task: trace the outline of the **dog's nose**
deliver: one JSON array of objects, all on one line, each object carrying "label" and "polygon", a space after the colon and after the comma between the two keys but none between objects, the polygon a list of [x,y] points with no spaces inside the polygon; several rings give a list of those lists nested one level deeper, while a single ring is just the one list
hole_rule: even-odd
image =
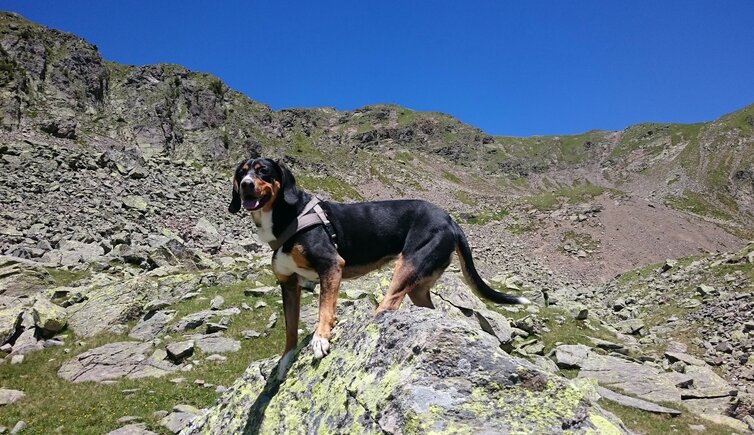
[{"label": "dog's nose", "polygon": [[242,180],[240,184],[242,190],[247,190],[251,188],[252,188],[253,184],[252,180],[247,177],[243,179]]}]

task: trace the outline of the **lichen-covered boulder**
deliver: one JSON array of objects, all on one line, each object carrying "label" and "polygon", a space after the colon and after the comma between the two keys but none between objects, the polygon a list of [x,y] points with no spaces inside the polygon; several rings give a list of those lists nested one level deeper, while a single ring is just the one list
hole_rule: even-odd
[{"label": "lichen-covered boulder", "polygon": [[68,322],[69,326],[78,336],[89,337],[106,330],[110,327],[124,324],[139,317],[143,311],[143,307],[151,295],[157,293],[157,284],[147,279],[140,277],[126,281],[115,283],[96,283],[80,290],[86,296],[84,301],[66,308],[69,315]]},{"label": "lichen-covered boulder", "polygon": [[482,329],[439,310],[411,307],[373,317],[371,303],[362,299],[339,309],[340,323],[335,327],[332,352],[320,361],[315,361],[305,341],[282,384],[278,380],[276,359],[252,363],[243,376],[222,396],[217,405],[193,422],[184,434],[265,433],[507,433],[514,432],[537,433],[628,433],[621,422],[595,404],[595,384],[589,381],[571,382],[555,375],[543,372],[527,361],[510,356],[501,349],[499,340]]},{"label": "lichen-covered boulder", "polygon": [[32,311],[34,319],[35,325],[39,328],[46,334],[53,334],[60,331],[66,326],[67,320],[67,313],[65,309],[43,298],[38,298],[32,307]]},{"label": "lichen-covered boulder", "polygon": [[0,310],[0,345],[4,344],[16,334],[20,321],[21,316],[24,310],[24,307],[18,305],[6,309]]}]

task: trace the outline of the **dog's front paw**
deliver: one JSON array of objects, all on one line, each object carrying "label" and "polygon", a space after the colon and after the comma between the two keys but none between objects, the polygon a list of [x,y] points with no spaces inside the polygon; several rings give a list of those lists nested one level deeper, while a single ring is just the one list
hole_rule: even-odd
[{"label": "dog's front paw", "polygon": [[330,345],[329,340],[325,338],[321,337],[316,334],[314,334],[311,342],[311,346],[314,354],[315,359],[321,359],[329,353]]}]

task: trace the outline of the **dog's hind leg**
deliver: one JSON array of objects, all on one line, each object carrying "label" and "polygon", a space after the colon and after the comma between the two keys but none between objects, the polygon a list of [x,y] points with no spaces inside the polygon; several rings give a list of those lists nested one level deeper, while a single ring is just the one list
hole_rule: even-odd
[{"label": "dog's hind leg", "polygon": [[434,275],[430,276],[419,281],[412,290],[408,292],[408,295],[413,304],[420,307],[435,308],[433,303],[432,303],[430,291],[441,274],[443,272],[439,272]]},{"label": "dog's hind leg", "polygon": [[278,279],[280,283],[282,291],[286,330],[286,340],[284,352],[279,364],[278,371],[278,379],[282,381],[285,377],[287,371],[292,361],[298,338],[298,328],[300,308],[301,292],[298,276],[295,274],[287,277],[279,276]]},{"label": "dog's hind leg", "polygon": [[335,315],[338,295],[339,293],[343,269],[345,262],[340,256],[337,256],[336,261],[325,268],[319,273],[320,277],[320,289],[319,312],[318,324],[312,339],[311,344],[316,359],[322,359],[329,351],[331,334],[336,320]]},{"label": "dog's hind leg", "polygon": [[386,310],[395,310],[399,308],[405,296],[413,289],[416,282],[416,269],[401,255],[396,262],[392,279],[389,287],[383,299],[379,305],[375,310],[375,315]]}]

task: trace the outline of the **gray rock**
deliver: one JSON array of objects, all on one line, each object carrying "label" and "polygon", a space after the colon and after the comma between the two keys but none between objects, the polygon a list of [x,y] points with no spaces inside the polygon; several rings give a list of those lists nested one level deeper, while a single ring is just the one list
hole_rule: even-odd
[{"label": "gray rock", "polygon": [[107,435],[156,435],[158,434],[147,429],[145,423],[132,423],[115,430],[108,432]]},{"label": "gray rock", "polygon": [[185,341],[167,344],[166,348],[167,356],[176,363],[180,363],[184,360],[192,355],[194,351],[195,347],[195,342],[192,340]]},{"label": "gray rock", "polygon": [[213,310],[220,310],[222,307],[225,301],[223,297],[221,295],[217,295],[211,300],[210,305],[210,309]]},{"label": "gray rock", "polygon": [[699,295],[703,297],[713,293],[715,292],[715,288],[711,286],[704,284],[702,284],[696,287],[696,291]]},{"label": "gray rock", "polygon": [[223,238],[222,236],[215,226],[208,220],[202,217],[197,222],[192,231],[193,234],[199,244],[207,248],[217,248],[222,244]]},{"label": "gray rock", "polygon": [[693,379],[693,388],[687,390],[682,393],[682,399],[703,398],[712,398],[734,396],[737,394],[737,390],[713,371],[712,369],[705,365],[701,366],[695,365],[688,365],[683,373]]},{"label": "gray rock", "polygon": [[641,364],[615,357],[590,353],[586,359],[580,362],[581,368],[577,377],[597,380],[599,384],[614,390],[618,390],[639,398],[653,402],[681,402],[681,391],[676,385],[688,382],[689,377],[683,374],[672,372],[665,372],[658,368],[645,364]]},{"label": "gray rock", "polygon": [[39,328],[43,330],[43,334],[53,334],[62,330],[67,325],[67,313],[65,309],[43,298],[37,298],[37,299],[32,307],[32,311],[34,318],[35,325]]},{"label": "gray rock", "polygon": [[9,339],[15,335],[17,329],[20,325],[21,315],[25,309],[22,306],[18,305],[16,306],[0,310],[0,345],[7,343]]},{"label": "gray rock", "polygon": [[155,292],[157,284],[145,278],[136,278],[122,282],[111,284],[95,284],[85,289],[87,299],[80,303],[70,306],[66,309],[69,315],[68,322],[69,326],[78,336],[89,337],[106,330],[115,325],[122,325],[131,320],[138,318],[149,294]]},{"label": "gray rock", "polygon": [[206,333],[209,334],[220,332],[224,331],[228,329],[228,325],[220,323],[207,323],[206,328]]},{"label": "gray rock", "polygon": [[589,312],[588,308],[581,304],[574,304],[572,308],[569,310],[570,316],[576,320],[585,320],[588,318]]},{"label": "gray rock", "polygon": [[276,325],[278,318],[277,313],[272,313],[269,318],[267,323],[265,326],[266,329],[271,329]]},{"label": "gray rock", "polygon": [[232,316],[240,314],[240,309],[233,307],[223,310],[206,310],[188,315],[179,320],[173,328],[174,331],[178,332],[182,332],[188,329],[194,329],[208,322],[212,319],[219,317]]},{"label": "gray rock", "polygon": [[199,335],[193,335],[188,337],[195,341],[196,346],[205,353],[220,353],[237,352],[240,348],[240,342],[230,338],[224,337],[219,333],[213,333],[215,334]]},{"label": "gray rock", "polygon": [[204,359],[207,361],[214,362],[225,362],[227,359],[227,357],[221,355],[215,354],[213,354],[208,356]]},{"label": "gray rock", "polygon": [[158,377],[176,371],[178,367],[166,361],[155,361],[147,356],[153,349],[152,344],[137,342],[115,342],[85,352],[63,363],[57,375],[66,380],[76,383],[90,381],[99,382],[121,378],[136,379],[146,377]]},{"label": "gray rock", "polygon": [[615,327],[619,332],[627,334],[637,334],[645,327],[643,320],[639,319],[627,319],[616,324]]},{"label": "gray rock", "polygon": [[611,401],[615,402],[624,406],[654,413],[674,415],[680,415],[681,411],[661,406],[651,402],[626,396],[612,391],[602,387],[598,387],[597,391],[600,396]]},{"label": "gray rock", "polygon": [[148,208],[149,204],[143,197],[134,195],[129,195],[131,196],[126,196],[122,199],[122,203],[125,208],[129,209],[133,209],[141,212],[145,212]]},{"label": "gray rock", "polygon": [[698,358],[688,354],[680,352],[674,352],[666,351],[665,356],[669,362],[674,363],[672,362],[680,361],[687,365],[704,366],[708,365],[704,361]]},{"label": "gray rock", "polygon": [[10,364],[14,365],[23,363],[25,356],[22,354],[16,354],[18,355],[13,355],[11,358]]},{"label": "gray rock", "polygon": [[584,345],[560,345],[555,348],[555,361],[560,368],[580,368],[589,357],[591,354],[591,349]]},{"label": "gray rock", "polygon": [[144,341],[149,341],[155,339],[167,329],[169,323],[176,317],[174,312],[169,313],[164,311],[148,311],[132,329],[129,333],[129,337]]},{"label": "gray rock", "polygon": [[252,339],[261,337],[263,334],[257,331],[251,330],[245,330],[241,332],[242,336],[246,339]]},{"label": "gray rock", "polygon": [[152,311],[158,311],[168,307],[171,305],[171,302],[166,300],[160,299],[153,299],[147,303],[144,307],[144,312],[148,313]]},{"label": "gray rock", "polygon": [[194,407],[187,405],[177,405],[170,414],[166,416],[160,421],[160,425],[164,427],[169,431],[173,433],[181,432],[195,418],[202,413]]},{"label": "gray rock", "polygon": [[20,420],[15,424],[13,428],[10,432],[11,435],[15,435],[20,433],[27,429],[28,426],[26,422],[22,420]]},{"label": "gray rock", "polygon": [[[623,426],[592,403],[587,384],[572,383],[541,371],[526,361],[512,357],[501,350],[497,339],[461,319],[452,318],[442,311],[410,307],[373,317],[371,304],[362,299],[347,307],[341,307],[330,354],[316,364],[308,347],[294,359],[285,382],[275,381],[277,359],[253,362],[241,379],[228,389],[215,407],[192,423],[185,433],[274,433],[331,431],[341,433],[374,433],[399,432],[410,422],[416,422],[416,433],[456,431],[466,433],[504,433],[517,431],[529,433],[561,433],[565,420],[571,432],[580,433],[597,430],[594,424],[617,433],[628,433]],[[536,413],[529,412],[534,407],[540,410]]]},{"label": "gray rock", "polygon": [[12,355],[25,355],[37,351],[42,350],[44,347],[42,342],[38,341],[35,335],[35,328],[31,328],[24,331],[16,340],[13,346]]},{"label": "gray rock", "polygon": [[22,399],[26,396],[23,391],[10,389],[0,388],[0,406],[12,404]]},{"label": "gray rock", "polygon": [[246,296],[254,296],[258,297],[263,296],[267,296],[280,295],[280,289],[277,287],[266,287],[261,287],[250,289],[243,290]]},{"label": "gray rock", "polygon": [[482,330],[496,337],[499,341],[501,345],[506,345],[510,344],[513,338],[513,331],[507,319],[499,313],[487,309],[479,311],[475,311],[475,315]]},{"label": "gray rock", "polygon": [[[69,240],[64,240],[59,243],[59,248],[63,253],[64,256],[70,253],[78,255],[83,262],[90,262],[96,260],[104,255],[104,249],[100,246],[96,244],[90,244]],[[64,261],[63,264],[71,263],[71,261]]]}]

